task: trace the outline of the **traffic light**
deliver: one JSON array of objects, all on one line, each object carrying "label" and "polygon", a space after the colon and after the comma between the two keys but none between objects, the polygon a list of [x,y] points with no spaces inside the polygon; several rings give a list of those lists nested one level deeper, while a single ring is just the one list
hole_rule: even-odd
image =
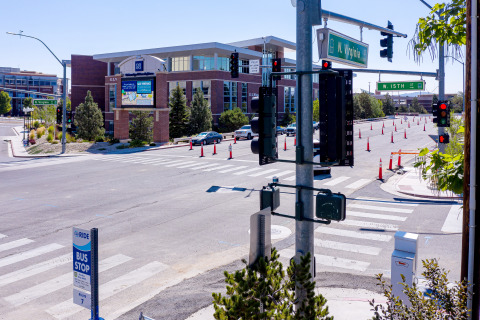
[{"label": "traffic light", "polygon": [[[258,98],[258,117],[253,118],[250,122],[252,132],[259,135],[253,139],[251,143],[251,148],[252,152],[259,155],[259,164],[262,165],[275,162],[278,157],[276,135],[276,96],[273,89],[266,87],[260,87],[260,94]],[[251,108],[253,113],[255,111],[253,102]]]},{"label": "traffic light", "polygon": [[[281,59],[279,58],[274,58],[276,59],[272,59],[272,72],[281,72]],[[274,81],[275,80],[279,80],[280,78],[280,76],[273,76]]]},{"label": "traffic light", "polygon": [[71,124],[72,122],[72,111],[68,111],[67,109],[67,113],[66,115],[67,117],[66,122],[67,124]]},{"label": "traffic light", "polygon": [[437,123],[438,121],[438,105],[433,103],[432,108],[433,123]]},{"label": "traffic light", "polygon": [[239,55],[237,52],[233,52],[230,57],[230,69],[231,77],[234,78],[238,78],[239,76]]},{"label": "traffic light", "polygon": [[441,134],[443,135],[439,135],[439,143],[443,143],[445,144],[449,143],[449,134]]},{"label": "traffic light", "polygon": [[437,126],[440,127],[449,127],[450,125],[450,109],[449,102],[447,101],[438,101],[436,108],[437,110]]},{"label": "traffic light", "polygon": [[332,68],[332,63],[331,61],[323,60],[322,61],[322,70],[328,70]]},{"label": "traffic light", "polygon": [[62,124],[63,114],[63,107],[57,107],[56,113],[57,111],[56,123],[58,124]]},{"label": "traffic light", "polygon": [[[388,33],[382,32],[381,31],[381,35],[386,37],[380,40],[380,46],[385,48],[387,48],[380,51],[380,57],[385,58],[387,58],[389,62],[392,62],[393,52],[393,35]],[[393,25],[389,20],[387,28],[393,30]]]}]

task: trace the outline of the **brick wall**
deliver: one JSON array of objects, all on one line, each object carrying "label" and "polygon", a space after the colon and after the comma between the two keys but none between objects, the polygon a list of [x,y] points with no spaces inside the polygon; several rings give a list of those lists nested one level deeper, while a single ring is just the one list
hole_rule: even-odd
[{"label": "brick wall", "polygon": [[71,95],[72,109],[74,110],[79,104],[84,102],[88,90],[90,90],[94,100],[103,111],[105,111],[105,77],[107,74],[107,65],[106,63],[94,60],[92,56],[78,55],[71,55]]}]

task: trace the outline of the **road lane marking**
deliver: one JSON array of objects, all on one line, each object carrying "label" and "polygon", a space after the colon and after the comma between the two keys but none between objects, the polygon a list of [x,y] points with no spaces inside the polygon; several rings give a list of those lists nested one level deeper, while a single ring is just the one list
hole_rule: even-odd
[{"label": "road lane marking", "polygon": [[5,251],[10,249],[19,247],[33,242],[35,241],[27,238],[23,238],[18,240],[13,241],[3,244],[0,245],[0,252]]},{"label": "road lane marking", "polygon": [[269,170],[264,170],[258,173],[255,173],[248,176],[252,177],[256,177],[259,176],[273,172],[278,171],[278,169],[267,169]]},{"label": "road lane marking", "polygon": [[341,176],[339,177],[334,179],[327,182],[322,185],[326,186],[334,186],[347,180],[351,178],[349,177],[345,176]]},{"label": "road lane marking", "polygon": [[72,262],[73,257],[72,253],[69,253],[37,264],[31,265],[25,268],[6,274],[0,276],[0,287],[4,286],[17,281],[36,275],[54,268],[61,265]]},{"label": "road lane marking", "polygon": [[175,164],[166,165],[165,167],[173,167],[178,166],[183,164],[187,165],[186,164],[196,163],[193,161],[185,161]]},{"label": "road lane marking", "polygon": [[196,162],[192,164],[188,164],[177,167],[178,168],[186,168],[193,167],[199,165],[199,164],[200,163]]},{"label": "road lane marking", "polygon": [[291,170],[287,170],[282,172],[281,172],[264,177],[267,179],[271,179],[276,176],[277,177],[278,177],[289,174],[296,172]]},{"label": "road lane marking", "polygon": [[352,200],[364,200],[372,202],[380,202],[383,204],[391,204],[397,206],[418,206],[418,203],[407,203],[399,201],[392,200],[386,199],[377,198],[365,197],[356,197],[356,198]]},{"label": "road lane marking", "polygon": [[220,171],[218,172],[221,173],[225,173],[237,170],[241,170],[242,169],[247,168],[247,166],[238,166],[236,167]]},{"label": "road lane marking", "polygon": [[338,242],[334,241],[315,239],[315,247],[325,248],[344,251],[363,254],[372,255],[378,255],[382,249],[377,247],[354,244]]},{"label": "road lane marking", "polygon": [[320,233],[339,236],[361,239],[387,242],[391,240],[392,236],[389,235],[366,232],[353,231],[349,230],[337,229],[329,227],[319,227],[314,231]]},{"label": "road lane marking", "polygon": [[382,211],[389,212],[407,213],[411,213],[415,210],[413,209],[408,209],[389,207],[378,206],[368,205],[359,204],[353,203],[355,204],[350,204],[346,207],[349,208],[354,208],[372,210]]},{"label": "road lane marking", "polygon": [[54,243],[47,245],[27,251],[23,252],[13,255],[0,259],[0,267],[6,266],[18,262],[25,260],[50,252],[57,250],[64,247],[63,245],[62,245]]},{"label": "road lane marking", "polygon": [[190,169],[195,170],[206,168],[219,166],[218,165],[218,163],[212,163],[210,164],[202,164],[204,165],[196,164],[199,166],[194,167],[190,167]]},{"label": "road lane marking", "polygon": [[[168,266],[160,262],[154,261],[131,272],[110,281],[100,286],[99,290],[100,294],[99,299],[101,301],[106,299],[126,289],[143,281],[168,268]],[[73,298],[72,298],[46,310],[46,312],[58,319],[64,319],[84,309],[83,307],[73,304]]]},{"label": "road lane marking", "polygon": [[349,185],[345,186],[345,188],[354,189],[356,189],[362,187],[372,181],[371,179],[360,179],[355,182]]},{"label": "road lane marking", "polygon": [[462,231],[463,217],[462,210],[462,206],[460,205],[452,205],[452,206],[448,214],[442,227],[441,231],[447,233],[461,233]]},{"label": "road lane marking", "polygon": [[361,212],[348,210],[348,206],[347,205],[346,217],[351,216],[368,218],[386,220],[400,221],[404,221],[408,218],[406,217],[392,215],[388,215],[372,213]]},{"label": "road lane marking", "polygon": [[282,179],[284,180],[289,181],[294,181],[296,179],[296,175],[286,178]]},{"label": "road lane marking", "polygon": [[398,225],[379,223],[354,220],[347,219],[341,222],[337,222],[340,224],[354,226],[356,226],[369,229],[377,229],[393,231],[397,231],[398,229]]},{"label": "road lane marking", "polygon": [[207,172],[211,171],[218,170],[231,167],[234,165],[221,165],[223,166],[214,167],[216,168],[211,168],[203,170],[203,171]]},{"label": "road lane marking", "polygon": [[262,168],[253,168],[249,169],[238,172],[232,173],[235,175],[244,175],[244,174],[260,170],[264,169]]}]

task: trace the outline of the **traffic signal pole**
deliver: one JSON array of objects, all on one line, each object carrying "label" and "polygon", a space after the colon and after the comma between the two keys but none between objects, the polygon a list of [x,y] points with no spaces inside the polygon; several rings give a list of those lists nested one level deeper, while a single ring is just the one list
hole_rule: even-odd
[{"label": "traffic signal pole", "polygon": [[66,120],[67,100],[67,85],[66,74],[67,62],[66,60],[62,60],[63,72],[63,95],[62,97],[63,101],[62,122],[62,141],[61,139],[62,147],[62,153],[63,155],[66,151]]},{"label": "traffic signal pole", "polygon": [[[295,259],[296,263],[300,263],[300,257],[305,255],[310,251],[311,257],[310,274],[314,277],[314,224],[309,221],[302,220],[305,218],[312,220],[314,216],[313,199],[313,191],[308,188],[313,188],[313,168],[310,164],[302,163],[296,163],[296,185],[308,187],[304,189],[297,187],[296,196],[296,206],[295,210],[297,218],[295,232]],[[313,101],[312,96],[313,86],[311,74],[303,74],[297,76],[296,92],[298,92],[297,117],[297,148],[296,146],[297,160],[300,156],[303,161],[313,162]],[[296,63],[297,71],[312,71],[313,67],[312,62],[312,9],[316,0],[298,0],[296,7]],[[306,298],[306,293],[304,288],[299,288],[297,283],[296,290],[297,302],[296,306],[299,307]]]}]

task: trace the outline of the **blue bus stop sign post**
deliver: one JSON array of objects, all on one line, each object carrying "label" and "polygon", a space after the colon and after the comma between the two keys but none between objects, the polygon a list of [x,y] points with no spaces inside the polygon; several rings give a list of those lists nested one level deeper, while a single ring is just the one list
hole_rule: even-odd
[{"label": "blue bus stop sign post", "polygon": [[73,302],[91,310],[91,320],[104,320],[99,317],[98,292],[98,229],[94,228],[87,230],[77,228],[73,228],[73,286],[83,290],[74,289],[73,292]]}]

